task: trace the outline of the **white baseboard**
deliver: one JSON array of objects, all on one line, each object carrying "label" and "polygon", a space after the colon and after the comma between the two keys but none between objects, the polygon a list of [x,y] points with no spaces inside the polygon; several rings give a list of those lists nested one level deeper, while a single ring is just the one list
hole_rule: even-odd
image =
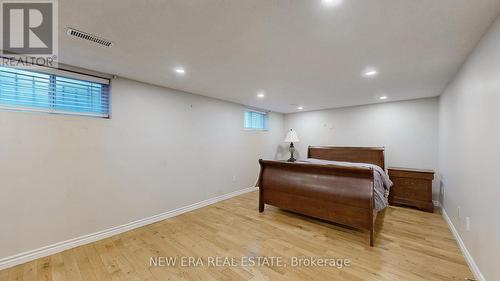
[{"label": "white baseboard", "polygon": [[82,245],[90,243],[128,231],[169,218],[203,207],[237,196],[259,189],[255,187],[251,187],[226,194],[209,199],[190,205],[149,217],[125,224],[90,234],[57,243],[33,250],[0,259],[0,270],[4,269],[57,253]]},{"label": "white baseboard", "polygon": [[462,252],[471,270],[474,275],[476,280],[481,281],[486,281],[479,268],[468,250],[465,245],[457,230],[451,220],[447,214],[444,207],[443,209],[442,207],[442,214],[450,229]]}]

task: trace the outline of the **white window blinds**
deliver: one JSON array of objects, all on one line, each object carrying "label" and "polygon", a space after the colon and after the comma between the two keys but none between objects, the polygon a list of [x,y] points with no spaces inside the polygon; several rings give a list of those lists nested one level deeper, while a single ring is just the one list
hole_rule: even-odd
[{"label": "white window blinds", "polygon": [[268,115],[267,113],[259,112],[251,110],[246,110],[244,114],[244,128],[248,130],[268,130]]},{"label": "white window blinds", "polygon": [[56,74],[53,72],[39,72],[14,68],[0,67],[0,108],[7,109],[29,111],[37,111],[53,113],[74,114],[108,118],[110,102],[109,95],[109,80],[88,78],[84,75],[78,75],[79,79],[71,77],[71,75],[65,76],[63,71]]}]

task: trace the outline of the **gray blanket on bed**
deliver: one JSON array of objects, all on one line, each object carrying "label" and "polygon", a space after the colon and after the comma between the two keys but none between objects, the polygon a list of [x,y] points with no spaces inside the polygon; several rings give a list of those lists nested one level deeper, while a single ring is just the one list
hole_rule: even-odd
[{"label": "gray blanket on bed", "polygon": [[374,204],[377,211],[381,210],[388,206],[388,197],[390,188],[393,184],[386,172],[380,167],[376,165],[365,163],[356,163],[348,162],[332,161],[310,158],[298,160],[298,162],[303,162],[315,164],[336,165],[340,166],[355,167],[359,167],[372,168],[374,172],[374,193],[375,197]]}]

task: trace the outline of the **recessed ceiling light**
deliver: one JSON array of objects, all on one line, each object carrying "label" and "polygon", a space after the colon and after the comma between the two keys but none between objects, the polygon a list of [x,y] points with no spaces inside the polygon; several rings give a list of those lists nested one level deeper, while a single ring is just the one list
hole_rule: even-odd
[{"label": "recessed ceiling light", "polygon": [[363,72],[363,76],[366,77],[373,77],[377,75],[378,73],[377,69],[376,69],[372,67],[370,67],[366,68]]},{"label": "recessed ceiling light", "polygon": [[389,98],[386,96],[380,96],[379,99],[381,100],[385,100]]},{"label": "recessed ceiling light", "polygon": [[300,106],[296,108],[299,110],[303,110],[303,108],[304,107]]},{"label": "recessed ceiling light", "polygon": [[185,72],[186,72],[184,68],[180,67],[178,67],[173,70],[178,74],[185,74]]},{"label": "recessed ceiling light", "polygon": [[258,98],[264,98],[265,97],[265,93],[263,92],[259,92],[257,95]]},{"label": "recessed ceiling light", "polygon": [[343,3],[343,0],[322,0],[322,3],[326,6],[330,7],[337,6]]}]

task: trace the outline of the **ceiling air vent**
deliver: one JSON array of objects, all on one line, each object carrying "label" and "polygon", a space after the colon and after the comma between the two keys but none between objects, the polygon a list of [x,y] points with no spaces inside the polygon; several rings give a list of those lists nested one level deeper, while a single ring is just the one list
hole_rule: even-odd
[{"label": "ceiling air vent", "polygon": [[71,28],[67,28],[67,35],[75,37],[89,41],[93,42],[106,47],[111,47],[113,44],[113,42],[103,38],[84,32]]}]

